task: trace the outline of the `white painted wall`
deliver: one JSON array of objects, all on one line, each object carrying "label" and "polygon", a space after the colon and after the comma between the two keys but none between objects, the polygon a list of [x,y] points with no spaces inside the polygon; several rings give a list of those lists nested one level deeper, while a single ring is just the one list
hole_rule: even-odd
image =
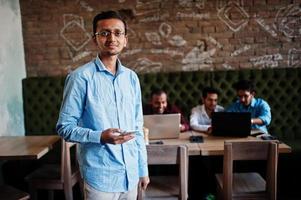
[{"label": "white painted wall", "polygon": [[0,136],[7,135],[24,135],[24,118],[23,111],[22,88],[21,80],[26,77],[23,41],[22,35],[21,16],[19,2],[18,0],[0,0]]}]

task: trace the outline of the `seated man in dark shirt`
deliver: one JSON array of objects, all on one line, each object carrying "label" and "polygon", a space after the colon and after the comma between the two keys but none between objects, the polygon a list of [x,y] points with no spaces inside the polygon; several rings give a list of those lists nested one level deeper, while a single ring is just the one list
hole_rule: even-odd
[{"label": "seated man in dark shirt", "polygon": [[179,108],[174,105],[172,105],[168,104],[166,92],[160,89],[155,89],[157,90],[153,90],[151,94],[151,99],[150,103],[144,106],[143,109],[143,114],[147,115],[150,114],[165,114],[180,113],[181,115],[181,121],[180,128],[181,132],[187,131],[189,128],[188,122],[187,121],[184,117],[182,113]]}]

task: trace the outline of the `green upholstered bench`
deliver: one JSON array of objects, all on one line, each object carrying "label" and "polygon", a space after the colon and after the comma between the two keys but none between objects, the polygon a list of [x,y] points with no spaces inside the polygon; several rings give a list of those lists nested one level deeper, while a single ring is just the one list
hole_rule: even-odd
[{"label": "green upholstered bench", "polygon": [[[269,127],[269,132],[292,146],[294,151],[301,151],[301,99],[299,95],[301,92],[301,68],[281,68],[274,69],[227,71],[212,71],[182,72],[149,74],[139,74],[142,91],[142,95],[143,103],[147,103],[150,97],[150,93],[153,88],[160,87],[167,91],[170,102],[178,105],[188,119],[191,108],[199,103],[202,88],[206,86],[213,86],[219,89],[221,92],[219,103],[226,108],[235,98],[235,92],[231,85],[239,79],[252,79],[256,84],[257,96],[267,100],[271,107],[272,113],[272,121]],[[23,80],[23,95],[24,107],[25,129],[26,135],[49,134],[56,134],[55,130],[55,126],[58,116],[62,96],[65,77],[31,77]]]},{"label": "green upholstered bench", "polygon": [[[188,119],[191,108],[198,104],[201,96],[201,90],[206,86],[213,86],[219,89],[221,92],[219,103],[226,107],[235,99],[236,93],[232,87],[233,83],[242,78],[255,80],[257,91],[257,95],[268,101],[271,107],[272,115],[272,121],[269,127],[269,132],[291,146],[294,152],[286,155],[281,155],[281,159],[279,163],[279,191],[289,191],[285,193],[299,192],[298,183],[291,180],[300,180],[301,176],[300,169],[300,164],[301,150],[301,100],[300,96],[301,90],[301,68],[284,68],[280,69],[245,70],[235,71],[216,71],[212,72],[208,71],[163,73],[155,74],[139,74],[142,91],[143,104],[149,101],[151,90],[159,86],[168,92],[170,102],[178,105]],[[57,120],[62,99],[63,89],[65,77],[32,77],[23,80],[23,95],[24,107],[25,129],[26,135],[56,134],[55,127]],[[55,160],[59,154],[58,150],[43,158],[46,162]]]}]

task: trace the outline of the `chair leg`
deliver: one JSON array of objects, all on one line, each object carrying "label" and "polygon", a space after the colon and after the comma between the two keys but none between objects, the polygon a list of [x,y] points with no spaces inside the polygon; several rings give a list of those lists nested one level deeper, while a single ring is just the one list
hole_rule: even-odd
[{"label": "chair leg", "polygon": [[73,200],[73,193],[72,186],[67,184],[64,184],[64,189],[65,199],[68,200]]},{"label": "chair leg", "polygon": [[32,200],[36,200],[37,198],[37,193],[36,189],[33,185],[29,183],[28,187],[30,195],[30,199]]},{"label": "chair leg", "polygon": [[48,200],[53,200],[54,198],[54,191],[52,190],[48,190]]},{"label": "chair leg", "polygon": [[84,199],[84,182],[82,178],[80,178],[79,182],[79,186],[82,199]]}]

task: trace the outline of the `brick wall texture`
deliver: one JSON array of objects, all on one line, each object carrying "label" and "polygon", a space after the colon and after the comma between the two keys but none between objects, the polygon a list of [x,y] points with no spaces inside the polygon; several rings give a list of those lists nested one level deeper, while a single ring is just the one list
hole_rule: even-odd
[{"label": "brick wall texture", "polygon": [[56,76],[65,75],[72,70],[89,61],[97,55],[97,51],[92,39],[92,20],[97,13],[107,10],[118,10],[125,17],[129,27],[129,44],[120,56],[122,63],[140,73],[181,71],[216,70],[234,70],[246,68],[264,68],[301,67],[301,0],[232,0],[228,1],[222,0],[20,0],[26,64],[27,76]]}]

